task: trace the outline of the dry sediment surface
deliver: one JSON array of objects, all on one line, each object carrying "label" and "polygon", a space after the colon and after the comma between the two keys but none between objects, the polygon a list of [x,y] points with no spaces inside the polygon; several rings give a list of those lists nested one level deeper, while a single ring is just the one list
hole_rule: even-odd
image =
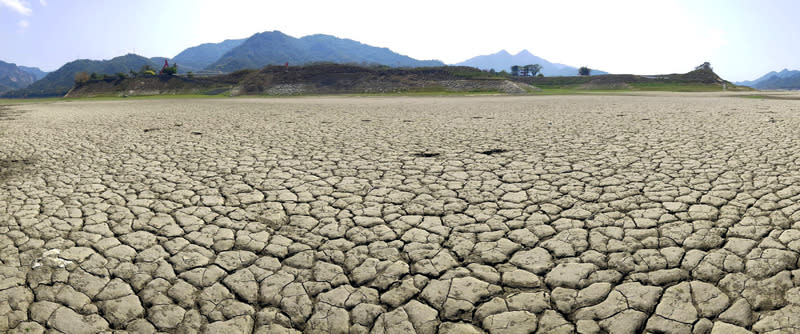
[{"label": "dry sediment surface", "polygon": [[16,106],[0,122],[0,332],[23,333],[154,333],[637,333],[800,333],[800,166],[800,101],[743,99],[728,96],[655,94],[648,96],[467,97],[435,98],[321,98],[64,102]]}]

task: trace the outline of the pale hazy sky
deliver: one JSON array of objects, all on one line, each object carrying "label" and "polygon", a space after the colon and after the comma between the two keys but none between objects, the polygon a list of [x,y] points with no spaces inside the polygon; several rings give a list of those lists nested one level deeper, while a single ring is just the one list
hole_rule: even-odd
[{"label": "pale hazy sky", "polygon": [[753,79],[771,70],[800,69],[800,19],[800,0],[643,1],[596,1],[455,1],[415,0],[393,1],[369,0],[310,1],[294,0],[277,1],[79,0],[0,0],[0,60],[53,71],[65,63],[79,58],[108,59],[131,52],[150,57],[159,56],[172,57],[184,49],[198,44],[247,37],[257,32],[277,30],[296,37],[319,33],[352,39],[420,59],[438,59],[448,63],[459,62],[478,55],[494,53],[502,49],[515,53],[523,49],[550,61],[576,66],[584,65],[614,73],[653,74],[686,72],[707,60],[723,78],[734,81]]}]

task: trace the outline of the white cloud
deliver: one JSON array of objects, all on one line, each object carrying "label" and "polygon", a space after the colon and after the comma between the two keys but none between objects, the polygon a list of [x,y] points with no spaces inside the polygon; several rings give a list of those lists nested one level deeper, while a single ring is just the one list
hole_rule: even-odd
[{"label": "white cloud", "polygon": [[48,7],[46,6],[48,5],[46,0],[39,0],[40,5],[44,7]]},{"label": "white cloud", "polygon": [[20,29],[24,29],[28,27],[29,26],[29,22],[28,21],[23,19],[19,21],[18,26]]},{"label": "white cloud", "polygon": [[30,15],[32,12],[31,8],[24,2],[20,0],[0,0],[0,5],[7,7],[23,15]]}]

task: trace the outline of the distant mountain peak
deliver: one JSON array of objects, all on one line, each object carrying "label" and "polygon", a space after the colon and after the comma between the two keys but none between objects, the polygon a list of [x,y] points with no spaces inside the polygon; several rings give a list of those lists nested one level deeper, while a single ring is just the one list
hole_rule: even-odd
[{"label": "distant mountain peak", "polygon": [[526,49],[524,49],[519,52],[518,52],[516,56],[532,56],[537,57],[534,55]]},{"label": "distant mountain peak", "polygon": [[24,88],[33,83],[36,79],[34,75],[23,70],[14,63],[7,63],[0,60],[0,92],[15,89]]},{"label": "distant mountain peak", "polygon": [[754,80],[737,82],[736,84],[759,89],[800,89],[800,71],[796,70],[790,70],[785,68],[779,72],[771,71],[760,77]]},{"label": "distant mountain peak", "polygon": [[[535,55],[525,48],[514,55],[509,54],[505,49],[497,53],[488,55],[477,56],[454,65],[469,66],[487,70],[493,69],[496,71],[510,71],[510,67],[514,65],[521,65],[538,64],[542,66],[541,73],[545,76],[578,76],[578,68],[551,62]],[[592,69],[592,75],[608,74],[605,72],[596,70]]]},{"label": "distant mountain peak", "polygon": [[203,69],[220,58],[224,54],[243,43],[246,39],[227,39],[219,43],[206,43],[185,49],[171,60],[180,64],[179,71],[194,71]]},{"label": "distant mountain peak", "polygon": [[297,65],[318,62],[376,64],[399,67],[440,66],[444,64],[439,61],[416,60],[410,57],[398,54],[386,48],[370,46],[354,40],[323,34],[316,34],[297,38],[277,31],[256,33],[239,45],[229,50],[206,68],[213,71],[229,72],[246,68],[256,69],[271,64],[280,64],[287,63]]}]

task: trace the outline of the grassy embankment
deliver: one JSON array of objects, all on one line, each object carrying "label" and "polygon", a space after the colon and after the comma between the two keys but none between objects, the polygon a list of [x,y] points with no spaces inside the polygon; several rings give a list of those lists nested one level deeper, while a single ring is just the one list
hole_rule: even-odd
[{"label": "grassy embankment", "polygon": [[[0,100],[0,104],[51,101],[140,99],[215,98],[229,97],[236,86],[237,95],[252,97],[277,97],[266,93],[267,88],[277,84],[304,84],[318,87],[315,91],[286,95],[281,97],[302,96],[445,96],[492,95],[505,94],[491,89],[454,91],[438,84],[442,80],[463,80],[482,81],[508,80],[534,86],[540,90],[524,85],[518,85],[532,95],[611,94],[623,94],[640,91],[695,92],[723,92],[723,80],[711,71],[698,70],[683,74],[660,75],[656,76],[614,75],[559,77],[513,77],[494,74],[467,67],[441,67],[408,69],[374,68],[333,64],[294,67],[287,71],[282,67],[270,66],[257,70],[244,70],[224,75],[200,78],[159,77],[101,80],[76,86],[74,97],[61,98]],[[728,90],[752,90],[745,87],[739,87],[727,82]],[[142,91],[163,92],[151,95],[141,94]],[[125,95],[130,90],[139,90],[139,94]],[[374,87],[375,92],[365,92],[365,87]]]}]

